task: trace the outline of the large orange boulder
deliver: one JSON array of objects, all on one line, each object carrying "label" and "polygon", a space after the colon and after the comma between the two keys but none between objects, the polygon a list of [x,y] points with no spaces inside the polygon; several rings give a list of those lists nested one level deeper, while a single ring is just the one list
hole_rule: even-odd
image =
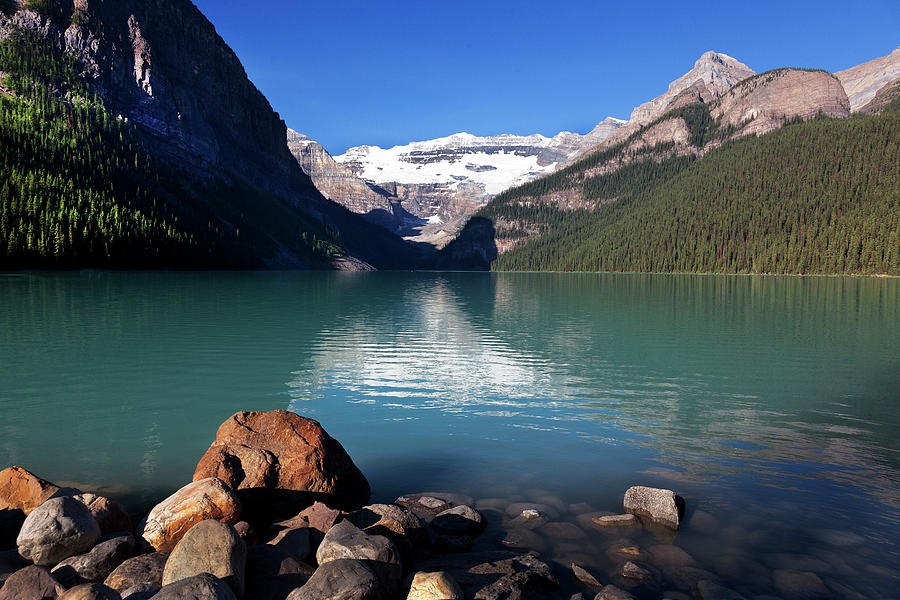
[{"label": "large orange boulder", "polygon": [[38,477],[25,469],[17,466],[13,466],[0,471],[0,509],[21,510],[27,515],[61,489],[59,487]]},{"label": "large orange boulder", "polygon": [[340,443],[329,436],[318,422],[284,410],[276,410],[268,412],[238,412],[219,427],[216,438],[197,466],[194,476],[195,481],[210,477],[218,477],[237,490],[266,490],[300,493],[308,505],[313,500],[323,500],[340,507],[356,507],[366,502],[370,492],[369,484]]},{"label": "large orange boulder", "polygon": [[154,507],[137,527],[137,536],[145,548],[149,546],[159,552],[170,552],[193,526],[202,521],[212,519],[232,525],[239,521],[241,513],[241,503],[233,491],[221,480],[214,478],[206,478],[186,485]]}]

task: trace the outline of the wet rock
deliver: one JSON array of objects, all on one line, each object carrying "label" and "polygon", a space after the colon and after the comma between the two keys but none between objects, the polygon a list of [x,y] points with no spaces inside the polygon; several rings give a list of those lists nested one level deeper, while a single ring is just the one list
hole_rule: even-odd
[{"label": "wet rock", "polygon": [[495,510],[504,513],[509,503],[508,499],[498,498],[484,498],[476,501],[474,507],[478,510]]},{"label": "wet rock", "polygon": [[164,567],[162,583],[164,588],[169,584],[204,573],[208,573],[222,580],[239,596],[243,596],[245,585],[245,572],[247,553],[246,545],[231,525],[214,520],[207,520],[199,523],[190,529],[173,549]]},{"label": "wet rock", "polygon": [[678,529],[680,520],[684,513],[684,501],[670,490],[640,486],[633,486],[626,491],[624,498],[624,508],[627,513],[648,517],[655,522],[674,529]]},{"label": "wet rock", "polygon": [[627,527],[638,526],[641,524],[633,514],[625,514],[623,515],[607,515],[595,517],[591,519],[592,523],[601,527]]},{"label": "wet rock", "polygon": [[366,502],[370,494],[369,484],[340,443],[328,435],[318,422],[284,410],[265,412],[238,412],[219,426],[215,440],[198,464],[194,474],[194,481],[217,476],[232,488],[240,490],[253,488],[301,493],[297,498],[309,498],[302,493],[320,495],[330,499],[335,505],[348,508],[358,506]]},{"label": "wet rock", "polygon": [[595,509],[593,506],[587,503],[582,502],[578,503],[569,504],[567,508],[570,513],[577,515],[591,512]]},{"label": "wet rock", "polygon": [[534,510],[547,515],[552,519],[558,519],[561,515],[561,511],[558,509],[552,506],[538,502],[518,502],[509,504],[506,510],[507,515],[511,518],[514,518],[520,515],[527,510]]},{"label": "wet rock", "polygon": [[811,572],[784,570],[775,570],[772,575],[773,583],[776,590],[785,600],[824,600],[832,597],[832,595],[819,576]]},{"label": "wet rock", "polygon": [[102,535],[120,532],[133,532],[133,525],[127,511],[123,505],[105,497],[88,493],[76,494],[74,498],[86,505],[100,526]]},{"label": "wet rock", "polygon": [[705,580],[697,583],[694,588],[694,595],[696,600],[746,600],[746,598],[740,594],[715,582]]},{"label": "wet rock", "polygon": [[618,530],[614,528],[604,527],[599,525],[594,522],[594,519],[605,516],[610,516],[615,514],[607,511],[595,511],[578,514],[575,518],[575,522],[586,531],[605,533],[611,533],[615,535],[619,534]]},{"label": "wet rock", "polygon": [[635,600],[634,596],[628,592],[612,585],[606,585],[594,598],[594,600]]},{"label": "wet rock", "polygon": [[539,551],[543,550],[546,544],[543,538],[529,529],[518,528],[507,531],[500,541],[500,543],[511,548],[519,548]]},{"label": "wet rock", "polygon": [[320,566],[334,560],[343,559],[366,560],[382,562],[402,567],[399,552],[394,544],[384,536],[368,535],[347,520],[334,526],[326,535],[316,553],[316,559]]},{"label": "wet rock", "polygon": [[321,565],[303,586],[293,591],[287,596],[287,600],[320,600],[324,599],[355,600],[385,600],[391,596],[391,589],[382,582],[373,566],[373,562],[350,559],[337,559]]},{"label": "wet rock", "polygon": [[363,508],[347,516],[347,520],[354,524],[368,534],[384,536],[393,542],[397,547],[406,566],[411,566],[417,562],[426,559],[431,553],[429,538],[424,522],[409,509],[394,505],[374,504]]},{"label": "wet rock", "polygon": [[446,499],[438,497],[421,494],[410,494],[401,496],[395,500],[394,504],[407,508],[422,518],[427,522],[436,515],[452,507],[452,503]]},{"label": "wet rock", "polygon": [[461,535],[474,534],[480,532],[486,524],[481,514],[470,507],[463,505],[459,505],[437,514],[431,522],[430,526],[439,533],[454,535]]},{"label": "wet rock", "polygon": [[406,600],[464,600],[464,594],[458,583],[447,572],[417,572],[408,579]]},{"label": "wet rock", "polygon": [[102,584],[96,583],[88,583],[73,587],[61,595],[58,600],[123,600],[117,591]]},{"label": "wet rock", "polygon": [[160,551],[171,551],[187,532],[196,524],[211,519],[230,524],[238,522],[241,512],[241,503],[232,490],[221,479],[209,478],[196,481],[183,487],[159,504],[154,507],[138,526],[137,535],[144,544]]},{"label": "wet rock", "polygon": [[509,527],[516,528],[537,529],[551,521],[549,516],[534,509],[526,509],[513,519],[507,523]]},{"label": "wet rock", "polygon": [[818,558],[809,555],[785,553],[777,553],[764,555],[763,560],[769,568],[773,569],[788,571],[813,571],[822,573],[826,573],[830,571],[829,564]]},{"label": "wet rock", "polygon": [[639,560],[643,561],[649,558],[647,553],[642,550],[631,540],[620,540],[610,546],[605,552],[606,556],[615,561]]},{"label": "wet rock", "polygon": [[837,547],[846,547],[860,545],[866,542],[865,538],[853,532],[841,530],[827,529],[814,532],[815,536],[826,544]]},{"label": "wet rock", "polygon": [[148,600],[154,596],[160,589],[160,585],[149,583],[144,583],[133,586],[122,592],[121,595],[123,600]]},{"label": "wet rock", "polygon": [[232,590],[226,583],[207,573],[204,573],[163,586],[151,599],[156,600],[236,600],[236,596]]},{"label": "wet rock", "polygon": [[455,555],[448,555],[426,561],[418,567],[422,571],[446,571],[458,582],[463,589],[467,598],[489,599],[494,598],[533,598],[556,597],[558,584],[548,565],[541,561],[533,554],[517,554],[505,551],[492,551]]},{"label": "wet rock", "polygon": [[71,557],[61,562],[51,571],[58,580],[69,587],[83,583],[99,583],[104,581],[116,567],[132,556],[135,543],[134,537],[128,532],[101,542],[87,553]]},{"label": "wet rock", "polygon": [[598,589],[602,587],[602,585],[596,577],[584,567],[576,563],[572,563],[571,568],[574,578],[583,584],[590,588],[594,588]]},{"label": "wet rock", "polygon": [[533,498],[536,502],[550,506],[562,514],[566,512],[568,508],[567,504],[559,497],[552,495],[543,495]]},{"label": "wet rock", "polygon": [[643,566],[631,561],[628,561],[619,568],[619,575],[625,578],[637,581],[650,581],[654,579],[652,572]]},{"label": "wet rock", "polygon": [[22,557],[40,566],[52,566],[69,557],[82,553],[91,548],[101,537],[100,526],[85,505],[70,497],[61,497],[48,500],[32,511],[27,517],[17,538],[17,548]]},{"label": "wet rock", "polygon": [[104,584],[120,592],[135,586],[143,584],[153,584],[161,588],[164,568],[169,556],[169,552],[156,552],[135,557],[127,560],[114,569],[104,582]]},{"label": "wet rock", "polygon": [[721,554],[709,557],[705,562],[707,566],[711,566],[713,570],[724,578],[739,581],[753,582],[754,587],[771,588],[770,570],[744,554]]},{"label": "wet rock", "polygon": [[688,566],[686,567],[677,567],[663,570],[663,573],[666,580],[675,588],[680,591],[687,592],[692,592],[695,585],[701,581],[717,581],[717,577],[712,573],[706,570],[695,567]]},{"label": "wet rock", "polygon": [[551,539],[562,540],[581,540],[587,537],[583,530],[571,523],[561,522],[549,522],[539,528],[540,533]]},{"label": "wet rock", "polygon": [[256,600],[282,600],[294,590],[304,585],[313,574],[315,569],[283,553],[279,548],[266,544],[248,548],[246,572],[246,589],[245,598]]},{"label": "wet rock", "polygon": [[685,524],[693,530],[709,534],[715,534],[721,530],[722,526],[719,520],[709,513],[701,510],[694,510]]},{"label": "wet rock", "polygon": [[17,466],[13,466],[0,471],[0,510],[21,510],[27,515],[59,491],[59,487],[38,477],[25,469]]},{"label": "wet rock", "polygon": [[9,577],[0,589],[0,600],[22,600],[31,599],[52,600],[57,598],[65,591],[65,587],[52,576],[47,568],[32,565],[15,572]]},{"label": "wet rock", "polygon": [[464,505],[471,506],[475,503],[475,499],[473,497],[463,494],[453,492],[443,491],[436,492],[432,491],[428,491],[421,493],[424,495],[443,499],[451,504],[451,506],[458,505]]},{"label": "wet rock", "polygon": [[653,564],[663,569],[686,566],[694,566],[696,563],[692,556],[685,551],[680,547],[668,544],[660,544],[648,547],[648,549]]}]

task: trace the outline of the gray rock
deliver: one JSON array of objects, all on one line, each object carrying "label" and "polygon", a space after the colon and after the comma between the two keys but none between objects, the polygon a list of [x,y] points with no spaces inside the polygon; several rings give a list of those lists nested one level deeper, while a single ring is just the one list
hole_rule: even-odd
[{"label": "gray rock", "polygon": [[576,563],[572,563],[571,567],[574,578],[583,584],[590,588],[600,589],[602,585],[598,579],[584,567]]},{"label": "gray rock", "polygon": [[427,522],[436,515],[452,507],[452,503],[446,499],[438,497],[422,494],[411,494],[401,496],[395,500],[394,504],[407,508]]},{"label": "gray rock", "polygon": [[160,586],[152,583],[143,583],[131,587],[121,593],[122,599],[125,600],[148,600],[154,596],[160,589]]},{"label": "gray rock", "polygon": [[594,598],[594,600],[635,600],[634,596],[628,592],[612,585],[606,585]]},{"label": "gray rock", "polygon": [[533,509],[527,509],[507,523],[508,526],[513,528],[536,529],[546,524],[550,521],[550,517],[546,514]]},{"label": "gray rock", "polygon": [[52,576],[47,568],[32,565],[19,570],[11,575],[0,589],[0,600],[23,600],[30,599],[53,600],[66,591],[65,587]]},{"label": "gray rock", "polygon": [[278,547],[267,544],[248,547],[246,574],[246,588],[245,597],[254,600],[282,600],[292,591],[304,585],[316,570],[292,557],[285,555]]},{"label": "gray rock", "polygon": [[631,561],[628,561],[621,566],[619,570],[620,575],[625,578],[637,581],[649,581],[653,579],[653,575],[651,571],[643,566]]},{"label": "gray rock", "polygon": [[468,506],[462,505],[446,510],[436,515],[429,525],[439,533],[455,535],[462,535],[478,533],[484,528],[485,522],[481,514],[477,511]]},{"label": "gray rock", "polygon": [[504,537],[500,541],[502,545],[512,548],[520,548],[530,550],[540,551],[544,549],[545,545],[544,539],[539,535],[528,529],[516,528],[505,533]]},{"label": "gray rock", "polygon": [[87,553],[71,557],[61,562],[51,571],[58,580],[70,587],[82,583],[99,583],[104,581],[116,567],[132,556],[136,539],[128,533],[108,539],[100,543]]},{"label": "gray rock", "polygon": [[237,600],[233,591],[226,583],[207,573],[203,573],[164,586],[153,596],[151,600]]},{"label": "gray rock", "polygon": [[114,569],[104,582],[104,584],[120,592],[141,584],[151,584],[161,587],[164,567],[169,556],[169,552],[155,552],[128,559]]},{"label": "gray rock", "polygon": [[716,581],[717,577],[711,572],[696,567],[688,566],[686,567],[678,567],[666,569],[663,572],[665,579],[669,581],[673,587],[680,591],[687,592],[692,592],[695,584],[705,580],[712,581]]},{"label": "gray rock", "polygon": [[777,592],[787,600],[824,600],[833,596],[822,581],[816,574],[811,572],[784,570],[775,570],[772,575],[774,585]]},{"label": "gray rock", "polygon": [[705,580],[697,583],[694,588],[694,595],[696,600],[746,600],[746,598],[740,594],[715,582]]},{"label": "gray rock", "polygon": [[491,598],[555,598],[558,592],[558,582],[547,564],[541,561],[533,554],[520,554],[504,551],[491,551],[445,556],[431,559],[419,565],[421,571],[446,571],[459,583],[468,598],[477,598],[487,600]]},{"label": "gray rock", "polygon": [[59,600],[123,600],[117,591],[102,584],[96,583],[88,583],[73,587],[59,596]]},{"label": "gray rock", "polygon": [[655,522],[677,530],[684,511],[684,502],[673,491],[664,489],[652,488],[641,486],[633,486],[626,491],[624,498],[624,508],[627,513],[648,517]]},{"label": "gray rock", "polygon": [[625,514],[621,515],[605,515],[594,517],[592,519],[593,524],[602,527],[627,527],[640,525],[638,519],[632,514]]},{"label": "gray rock", "polygon": [[686,566],[692,566],[696,564],[694,559],[685,551],[677,546],[666,544],[658,544],[648,548],[653,564],[662,569]]},{"label": "gray rock", "polygon": [[371,560],[401,566],[401,560],[398,549],[390,540],[383,536],[369,535],[348,521],[344,521],[331,528],[325,536],[316,553],[317,562],[321,566],[331,561],[339,559]]},{"label": "gray rock", "polygon": [[321,565],[303,586],[293,591],[287,596],[287,600],[385,600],[390,597],[390,590],[385,587],[372,565],[372,561],[366,561],[351,559],[336,559]]},{"label": "gray rock", "polygon": [[557,540],[582,540],[587,537],[583,530],[574,524],[565,522],[549,522],[539,528],[539,532],[549,538]]},{"label": "gray rock", "polygon": [[550,505],[538,502],[518,502],[507,505],[506,512],[511,519],[520,516],[525,510],[533,510],[547,515],[551,518],[555,519],[561,516],[560,510]]},{"label": "gray rock", "polygon": [[366,533],[372,535],[380,535],[389,539],[397,546],[405,565],[410,568],[416,563],[427,558],[431,552],[428,534],[424,522],[409,509],[394,505],[372,504],[346,516],[347,519]]},{"label": "gray rock", "polygon": [[87,507],[82,503],[69,496],[49,499],[31,512],[27,517],[17,538],[17,548],[22,557],[40,566],[52,566],[67,558],[85,552],[94,546],[101,536],[100,526]]},{"label": "gray rock", "polygon": [[228,584],[237,596],[243,596],[245,585],[245,573],[247,554],[246,545],[231,525],[214,520],[205,520],[192,527],[182,538],[172,551],[165,565],[162,582],[164,590],[167,585],[204,573],[211,574]]}]

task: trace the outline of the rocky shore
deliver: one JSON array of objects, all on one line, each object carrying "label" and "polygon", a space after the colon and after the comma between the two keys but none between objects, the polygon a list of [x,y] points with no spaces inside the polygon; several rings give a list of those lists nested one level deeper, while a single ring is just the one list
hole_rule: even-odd
[{"label": "rocky shore", "polygon": [[[369,504],[370,485],[341,445],[315,421],[281,410],[237,413],[223,423],[209,449],[199,461],[192,481],[136,519],[116,500],[55,485],[16,465],[0,472],[0,599],[120,600],[201,600],[210,599],[297,600],[330,599],[353,600],[487,600],[559,598],[613,600],[653,598],[714,600],[737,600],[748,597],[723,585],[718,575],[699,567],[689,554],[671,543],[684,518],[684,501],[670,490],[636,486],[626,490],[619,512],[597,512],[587,505],[569,505],[551,496],[532,502],[472,498],[452,493],[418,493],[401,496],[391,504]],[[784,599],[830,597],[827,589],[814,573],[782,570],[771,576]],[[549,539],[567,558],[550,563],[540,555]],[[586,555],[598,553],[602,552],[601,568]],[[639,545],[638,538],[656,543]]]}]

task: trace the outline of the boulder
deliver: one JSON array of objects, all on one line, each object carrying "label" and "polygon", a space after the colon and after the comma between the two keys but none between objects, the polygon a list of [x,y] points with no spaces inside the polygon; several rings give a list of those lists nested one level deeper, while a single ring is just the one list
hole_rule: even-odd
[{"label": "boulder", "polygon": [[212,519],[229,524],[238,522],[241,512],[241,503],[232,490],[221,480],[215,478],[199,479],[183,487],[152,509],[139,525],[136,532],[142,542],[158,551],[171,551],[186,533],[199,522]]},{"label": "boulder", "polygon": [[233,591],[226,583],[207,573],[203,573],[189,578],[178,581],[162,587],[152,598],[152,600],[237,600]]},{"label": "boulder", "polygon": [[346,519],[368,534],[384,536],[393,542],[398,547],[405,566],[410,567],[419,561],[426,559],[430,554],[430,543],[424,522],[409,509],[395,505],[373,504],[348,515]]},{"label": "boulder", "polygon": [[634,596],[628,592],[612,585],[606,585],[594,598],[594,600],[635,600]]},{"label": "boulder", "polygon": [[120,592],[138,585],[151,584],[161,587],[162,583],[163,571],[169,555],[167,552],[155,552],[138,556],[127,560],[114,569],[104,582],[104,584]]},{"label": "boulder", "polygon": [[59,596],[58,600],[122,600],[121,596],[117,591],[102,584],[96,583],[87,583],[81,585],[75,586]]},{"label": "boulder", "polygon": [[227,583],[239,598],[244,595],[247,552],[246,545],[231,525],[214,520],[207,520],[199,523],[190,529],[173,549],[164,567],[162,583],[164,588],[169,584],[204,573],[208,573]]},{"label": "boulder", "polygon": [[149,600],[161,589],[159,585],[151,583],[143,583],[131,587],[122,592],[121,595],[123,600]]},{"label": "boulder", "polygon": [[304,585],[313,574],[315,569],[285,554],[277,547],[265,544],[248,548],[246,571],[246,588],[245,597],[254,600],[282,600],[292,591]]},{"label": "boulder", "polygon": [[777,570],[772,573],[773,583],[778,594],[787,600],[825,600],[833,596],[822,581],[816,574],[811,572],[784,570]]},{"label": "boulder", "polygon": [[647,517],[653,521],[673,529],[678,529],[681,518],[684,513],[684,502],[671,490],[652,488],[641,486],[633,486],[625,492],[624,501],[625,512],[636,515]]},{"label": "boulder", "polygon": [[102,535],[119,532],[133,532],[133,525],[127,511],[123,505],[105,497],[87,493],[74,495],[74,498],[82,502],[89,509],[101,528]]},{"label": "boulder", "polygon": [[534,553],[520,554],[504,551],[489,551],[436,557],[423,562],[417,567],[423,571],[445,571],[461,586],[467,598],[476,598],[487,600],[494,598],[556,598],[558,591],[558,582],[553,575],[549,566],[538,559]]},{"label": "boulder", "polygon": [[133,536],[129,533],[125,533],[119,536],[112,537],[96,545],[90,552],[68,558],[61,562],[51,571],[56,578],[69,587],[84,583],[99,583],[104,581],[116,567],[132,556],[135,543]]},{"label": "boulder", "polygon": [[22,557],[40,566],[52,566],[69,557],[89,550],[101,537],[100,526],[85,505],[71,497],[61,497],[48,500],[30,512],[23,525],[17,538],[17,548]]},{"label": "boulder", "polygon": [[392,564],[401,567],[401,561],[399,552],[394,544],[386,537],[367,534],[348,521],[344,521],[332,527],[325,536],[316,553],[316,559],[320,566],[334,560],[343,559],[368,560]]},{"label": "boulder", "polygon": [[15,572],[9,577],[0,589],[0,600],[22,600],[31,599],[52,600],[57,598],[65,591],[65,587],[52,576],[47,568],[32,565]]},{"label": "boulder", "polygon": [[54,495],[61,488],[40,478],[23,468],[15,466],[0,471],[0,509],[21,510],[27,515],[36,508]]},{"label": "boulder", "polygon": [[301,511],[294,519],[300,518],[305,520],[308,524],[312,541],[314,546],[319,544],[327,532],[337,523],[343,520],[345,513],[339,510],[334,509],[321,502],[315,502],[315,503]]},{"label": "boulder", "polygon": [[481,531],[486,524],[481,514],[477,511],[468,506],[461,505],[446,510],[436,515],[429,525],[439,533],[454,535],[464,535],[477,533]]},{"label": "boulder", "polygon": [[276,410],[268,412],[238,412],[219,426],[215,440],[199,462],[194,474],[194,481],[218,476],[234,489],[261,489],[308,493],[330,499],[336,506],[353,507],[361,505],[368,499],[370,491],[368,482],[339,442],[330,437],[318,422],[284,410]]},{"label": "boulder", "polygon": [[464,600],[465,596],[459,584],[447,572],[417,572],[409,578],[406,586],[408,590],[405,600]]},{"label": "boulder", "polygon": [[321,565],[303,586],[293,591],[287,596],[287,600],[386,600],[393,596],[392,591],[382,580],[377,573],[373,562],[351,559],[337,559]]}]

